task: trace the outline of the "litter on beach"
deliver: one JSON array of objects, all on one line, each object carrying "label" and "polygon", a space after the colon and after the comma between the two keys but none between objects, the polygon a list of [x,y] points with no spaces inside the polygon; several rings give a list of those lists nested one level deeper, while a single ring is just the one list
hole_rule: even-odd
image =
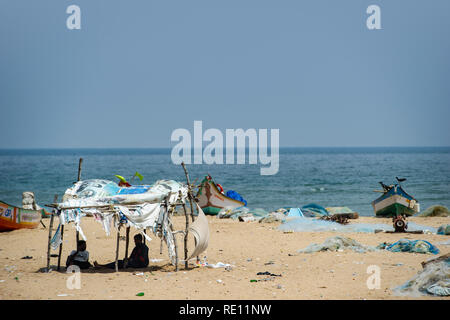
[{"label": "litter on beach", "polygon": [[280,277],[283,275],[279,274],[274,274],[270,272],[266,271],[264,272],[258,272],[257,275],[266,275],[272,277]]},{"label": "litter on beach", "polygon": [[205,267],[217,269],[215,268],[225,268],[230,267],[228,268],[234,267],[230,264],[226,264],[221,262],[219,262],[215,264],[211,264],[207,263],[206,262]]}]

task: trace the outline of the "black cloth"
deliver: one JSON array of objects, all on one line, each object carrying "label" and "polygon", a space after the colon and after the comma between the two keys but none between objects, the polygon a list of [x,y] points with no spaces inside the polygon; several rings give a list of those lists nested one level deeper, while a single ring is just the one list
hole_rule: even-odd
[{"label": "black cloth", "polygon": [[[148,253],[149,249],[148,248],[145,244],[141,243],[141,244],[136,245],[131,254],[128,260],[127,267],[128,268],[144,268],[148,266],[149,262]],[[118,269],[123,269],[124,267],[124,261],[122,260],[118,260]],[[115,262],[112,262],[105,265],[106,267],[111,269],[115,269]]]},{"label": "black cloth", "polygon": [[[87,261],[83,262],[75,260],[73,260],[70,265],[76,265],[81,269],[87,269],[91,267],[91,264],[88,262]],[[66,266],[69,267],[69,265]]]}]

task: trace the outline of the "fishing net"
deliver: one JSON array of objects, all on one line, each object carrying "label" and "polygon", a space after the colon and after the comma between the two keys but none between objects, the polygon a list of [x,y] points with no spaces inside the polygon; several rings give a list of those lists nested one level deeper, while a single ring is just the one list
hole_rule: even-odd
[{"label": "fishing net", "polygon": [[405,295],[416,296],[425,295],[446,296],[450,296],[450,257],[448,257],[444,260],[427,263],[422,271],[421,271],[415,276],[404,284],[393,289],[394,293],[398,295]]},{"label": "fishing net", "polygon": [[[391,225],[375,223],[354,223],[343,225],[336,222],[323,220],[319,219],[299,217],[291,220],[287,220],[282,224],[280,225],[279,229],[283,231],[308,232],[328,232],[332,231],[339,232],[373,233],[377,231],[394,231],[393,226]],[[408,231],[416,231],[421,230],[433,233],[438,229],[427,226],[423,226],[410,222],[408,225]]]},{"label": "fishing net", "polygon": [[420,213],[415,215],[416,216],[422,217],[435,216],[442,217],[446,217],[450,216],[450,212],[447,207],[440,205],[433,205],[424,211]]},{"label": "fishing net", "polygon": [[450,224],[446,224],[448,225],[443,225],[438,228],[437,234],[442,235],[450,235]]},{"label": "fishing net", "polygon": [[374,251],[377,249],[372,247],[363,245],[354,240],[350,238],[340,236],[336,236],[327,239],[321,244],[314,243],[303,249],[298,250],[299,253],[309,253],[325,251],[333,251],[344,250],[348,249],[360,253],[364,253],[368,251]]},{"label": "fishing net", "polygon": [[415,240],[402,239],[392,244],[386,245],[385,249],[392,252],[404,252],[425,253],[439,254],[439,249],[429,242],[424,240]]},{"label": "fishing net", "polygon": [[237,219],[240,217],[247,217],[252,216],[257,220],[269,214],[269,212],[263,209],[259,208],[250,208],[246,207],[230,208],[226,207],[222,209],[221,209],[218,214],[217,216],[220,218],[226,218]]}]

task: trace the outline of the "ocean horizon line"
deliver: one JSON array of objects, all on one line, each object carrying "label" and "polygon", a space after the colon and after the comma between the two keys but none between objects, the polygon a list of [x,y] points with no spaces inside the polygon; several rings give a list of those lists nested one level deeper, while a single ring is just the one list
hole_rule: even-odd
[{"label": "ocean horizon line", "polygon": [[[4,148],[0,147],[0,151],[4,151],[35,150],[172,150],[172,147],[22,147]],[[437,149],[439,148],[444,149],[449,148],[450,150],[450,145],[446,146],[280,146],[279,149],[407,149]],[[272,149],[269,145],[267,149]],[[249,146],[244,149],[248,150]],[[226,150],[225,146],[222,150]],[[191,150],[195,150],[192,147]]]},{"label": "ocean horizon line", "polygon": [[[129,147],[125,148],[117,147],[105,147],[101,148],[91,147],[86,148],[0,148],[0,156],[43,156],[47,155],[60,156],[76,156],[78,157],[104,155],[116,155],[125,154],[138,156],[151,155],[164,155],[171,156],[172,148],[162,147],[143,147],[139,148]],[[384,153],[389,154],[415,154],[426,153],[446,154],[450,153],[450,146],[434,146],[413,147],[403,146],[395,147],[391,146],[385,147],[375,147],[370,147],[278,147],[278,153],[282,156],[298,154],[322,154],[326,155],[347,154],[380,154]],[[254,150],[258,153],[258,150],[252,149],[248,148],[242,149],[234,148],[234,150],[224,147],[222,151],[224,155],[230,152],[236,154],[243,153],[247,156]],[[191,157],[194,156],[195,152],[200,151],[203,155],[203,150],[190,148]],[[272,154],[272,148],[268,147],[266,153]]]}]

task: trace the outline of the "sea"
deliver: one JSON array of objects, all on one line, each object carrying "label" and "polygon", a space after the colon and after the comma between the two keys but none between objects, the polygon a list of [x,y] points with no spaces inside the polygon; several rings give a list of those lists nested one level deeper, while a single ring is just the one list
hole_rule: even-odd
[{"label": "sea", "polygon": [[[375,216],[371,202],[381,194],[373,190],[381,190],[380,181],[388,185],[396,182],[396,177],[408,179],[401,184],[405,190],[419,201],[422,211],[433,205],[442,205],[450,208],[450,147],[364,147],[334,148],[317,147],[313,148],[279,148],[279,172],[274,175],[260,175],[261,164],[232,164],[226,165],[188,164],[187,167],[192,183],[199,184],[205,175],[210,174],[214,181],[221,184],[225,190],[235,190],[247,201],[249,208],[259,208],[270,211],[285,207],[300,207],[314,202],[324,207],[335,206],[346,206],[364,216]],[[171,163],[171,149],[154,149],[0,149],[0,200],[9,204],[20,206],[22,202],[22,194],[25,190],[34,192],[38,204],[42,206],[52,203],[55,195],[61,198],[65,191],[77,180],[79,159],[83,158],[81,174],[82,180],[91,179],[103,179],[118,181],[115,175],[120,175],[130,180],[137,171],[144,177],[141,182],[138,177],[133,179],[132,184],[151,184],[160,179],[171,179],[186,182],[183,167]]]}]

